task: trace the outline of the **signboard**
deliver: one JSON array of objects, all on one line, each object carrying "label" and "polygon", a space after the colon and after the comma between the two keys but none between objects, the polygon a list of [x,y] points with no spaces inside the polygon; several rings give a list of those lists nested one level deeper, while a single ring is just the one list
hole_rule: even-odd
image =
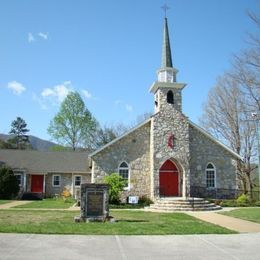
[{"label": "signboard", "polygon": [[91,191],[87,192],[87,217],[90,216],[103,216],[104,212],[104,205],[103,192],[94,192],[96,191],[90,192]]},{"label": "signboard", "polygon": [[108,192],[109,190],[109,185],[105,184],[94,184],[84,183],[82,184],[81,185],[81,216],[80,214],[81,219],[85,220],[86,221],[103,221],[109,217],[109,196]]},{"label": "signboard", "polygon": [[138,204],[138,200],[139,200],[138,196],[129,196],[128,199],[128,203],[131,204]]}]

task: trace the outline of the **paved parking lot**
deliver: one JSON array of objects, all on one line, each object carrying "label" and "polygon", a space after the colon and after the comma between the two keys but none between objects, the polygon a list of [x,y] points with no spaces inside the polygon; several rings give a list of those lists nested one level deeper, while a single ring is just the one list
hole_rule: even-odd
[{"label": "paved parking lot", "polygon": [[73,235],[45,235],[23,234],[0,234],[0,259],[70,259],[147,259],[201,259],[259,259],[260,251],[260,233],[224,235],[191,235],[147,236],[95,236]]}]

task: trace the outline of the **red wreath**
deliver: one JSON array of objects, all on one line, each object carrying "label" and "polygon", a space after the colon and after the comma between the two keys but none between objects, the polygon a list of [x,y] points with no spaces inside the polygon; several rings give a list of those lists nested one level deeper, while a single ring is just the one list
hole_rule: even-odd
[{"label": "red wreath", "polygon": [[170,135],[168,139],[168,148],[169,146],[172,150],[174,147],[174,135]]}]

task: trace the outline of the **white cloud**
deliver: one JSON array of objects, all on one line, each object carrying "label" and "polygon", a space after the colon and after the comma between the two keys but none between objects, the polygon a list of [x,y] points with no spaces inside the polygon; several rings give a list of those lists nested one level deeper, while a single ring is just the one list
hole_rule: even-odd
[{"label": "white cloud", "polygon": [[41,96],[44,98],[50,98],[55,100],[53,101],[58,101],[59,103],[63,101],[66,97],[70,91],[72,91],[71,83],[70,81],[66,81],[61,84],[55,86],[51,88],[46,88],[41,92]]},{"label": "white cloud", "polygon": [[48,38],[48,33],[39,32],[38,35],[40,37],[45,40],[49,39]]},{"label": "white cloud", "polygon": [[40,105],[41,109],[46,110],[48,109],[47,105],[45,104],[43,100],[34,93],[33,94],[33,100],[35,101]]},{"label": "white cloud", "polygon": [[49,88],[46,88],[42,91],[41,96],[46,97],[50,96],[55,95],[55,94],[54,90],[53,90]]},{"label": "white cloud", "polygon": [[21,95],[26,89],[22,84],[16,81],[12,81],[8,83],[7,88],[11,89],[15,95]]},{"label": "white cloud", "polygon": [[82,90],[83,95],[88,99],[91,99],[93,97],[91,93],[87,90]]},{"label": "white cloud", "polygon": [[35,38],[32,33],[29,32],[28,35],[28,42],[30,43],[36,40],[35,39]]}]

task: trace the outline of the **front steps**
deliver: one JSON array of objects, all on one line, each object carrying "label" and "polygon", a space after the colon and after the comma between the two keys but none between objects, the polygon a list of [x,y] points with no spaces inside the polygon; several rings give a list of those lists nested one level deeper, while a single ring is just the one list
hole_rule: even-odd
[{"label": "front steps", "polygon": [[155,203],[150,205],[150,207],[147,207],[146,210],[157,211],[173,212],[176,211],[206,211],[217,210],[221,209],[221,207],[207,201],[202,198],[192,198],[172,197],[169,197],[165,198],[160,198],[156,200],[155,199]]}]

